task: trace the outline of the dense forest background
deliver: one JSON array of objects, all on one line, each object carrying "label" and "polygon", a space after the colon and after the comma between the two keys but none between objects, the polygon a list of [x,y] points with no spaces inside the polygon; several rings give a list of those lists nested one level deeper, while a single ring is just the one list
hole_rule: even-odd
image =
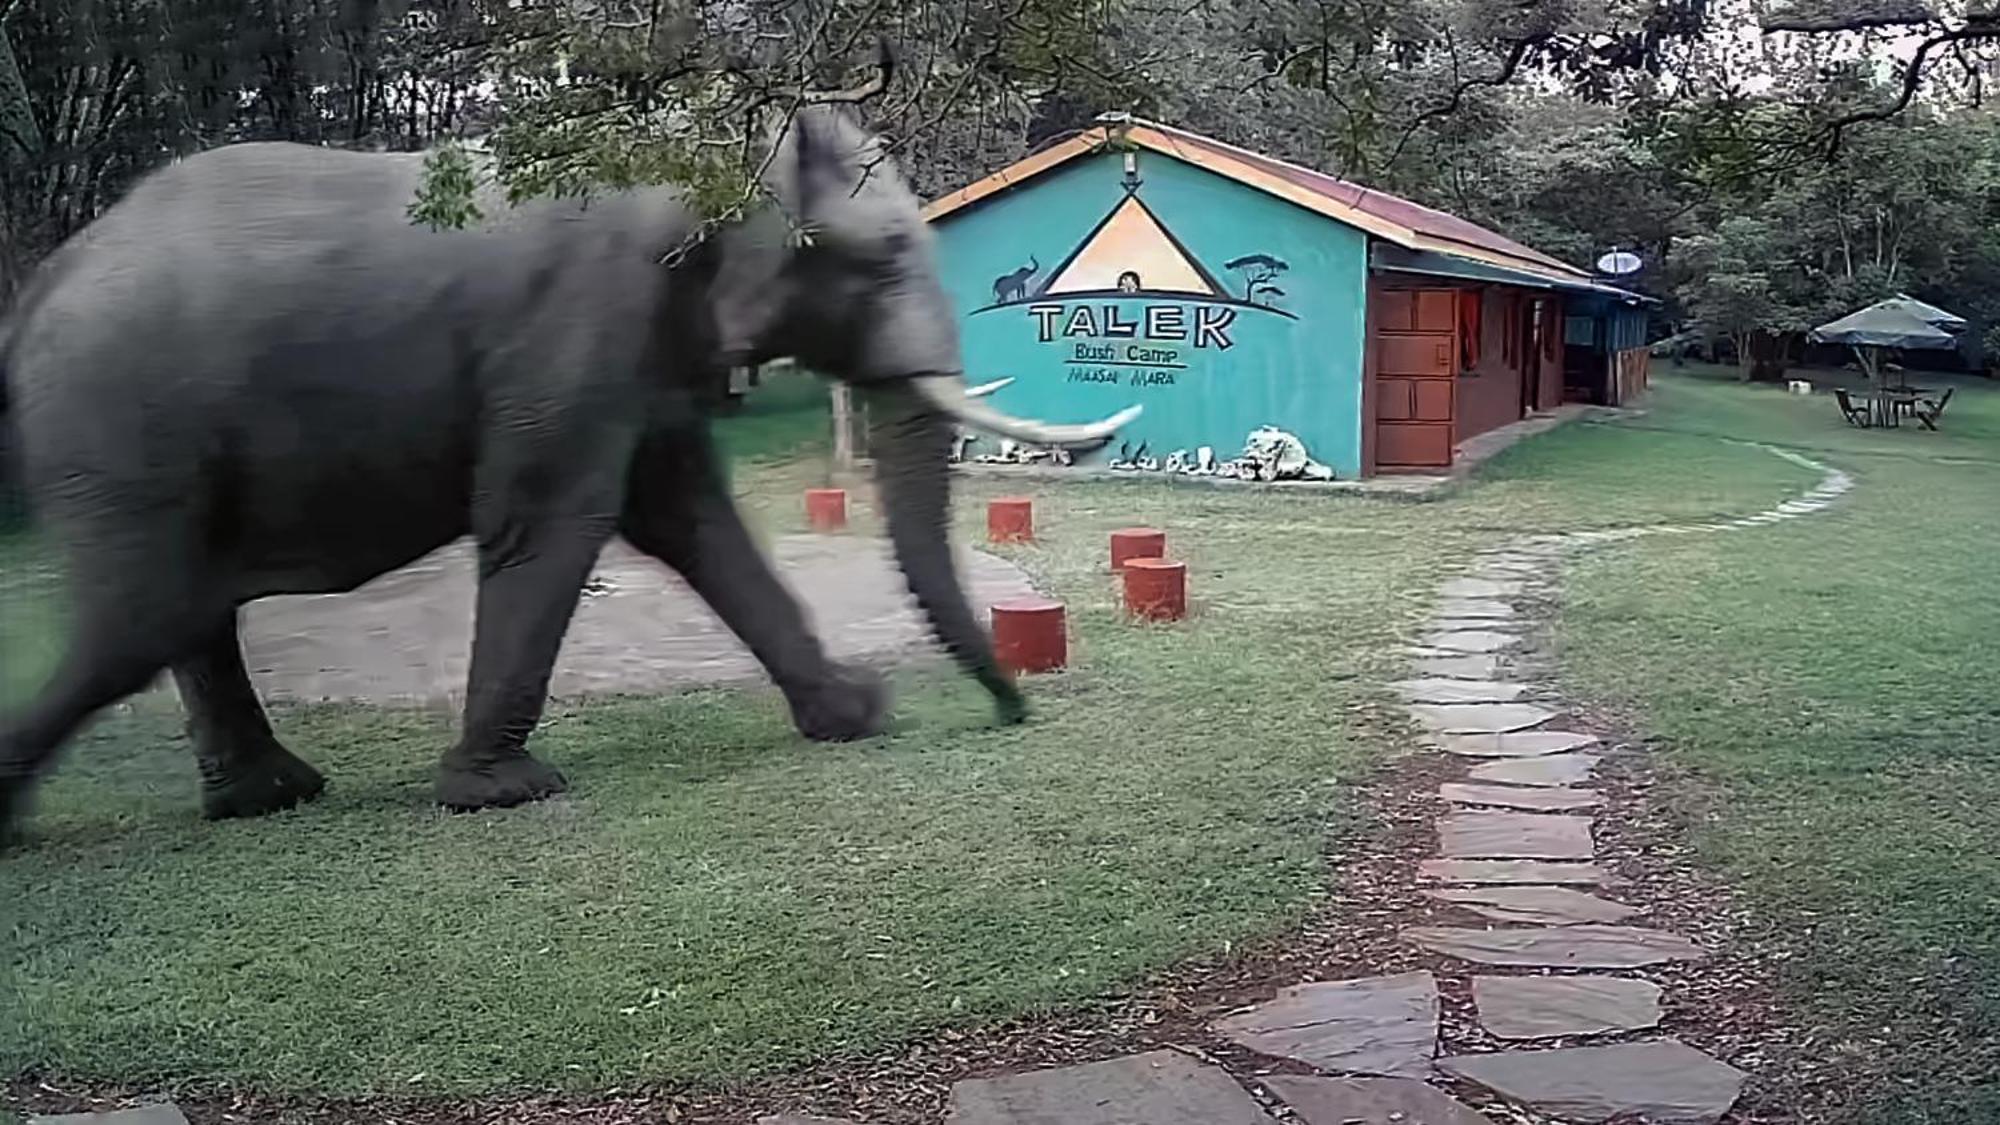
[{"label": "dense forest background", "polygon": [[879,39],[894,46],[896,80],[858,104],[923,194],[942,193],[1113,111],[1131,111],[1324,169],[1482,221],[1574,263],[1629,249],[1647,262],[1633,283],[1663,298],[1655,334],[1685,331],[1776,372],[1803,347],[1802,329],[1878,297],[1906,291],[1971,318],[1969,361],[2000,334],[2000,121],[1985,99],[2000,23],[1980,12],[1928,8],[1915,0],[1819,0],[1784,8],[1683,0],[0,0],[0,295],[11,294],[38,261],[151,168],[207,146],[267,138],[376,149],[438,149],[434,213],[450,214],[475,167],[522,196],[667,180],[690,185],[706,210],[721,217],[750,201],[760,141],[775,116],[864,80]]}]

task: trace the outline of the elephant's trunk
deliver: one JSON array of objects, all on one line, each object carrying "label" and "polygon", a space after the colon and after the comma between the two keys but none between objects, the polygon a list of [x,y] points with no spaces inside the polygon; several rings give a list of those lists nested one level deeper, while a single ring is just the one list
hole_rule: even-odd
[{"label": "elephant's trunk", "polygon": [[949,416],[933,407],[927,397],[902,384],[891,384],[872,391],[869,401],[872,423],[870,446],[894,552],[910,589],[944,649],[993,696],[1001,721],[1015,724],[1026,717],[1026,704],[1011,677],[999,667],[987,632],[981,626],[958,579],[951,547],[949,481],[946,459],[953,432]]}]

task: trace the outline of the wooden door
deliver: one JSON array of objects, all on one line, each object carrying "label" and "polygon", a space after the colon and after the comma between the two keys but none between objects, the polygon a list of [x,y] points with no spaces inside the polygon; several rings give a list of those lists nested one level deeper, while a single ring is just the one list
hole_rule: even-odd
[{"label": "wooden door", "polygon": [[1457,292],[1450,289],[1430,290],[1387,290],[1378,292],[1376,396],[1376,464],[1383,469],[1447,467],[1451,464],[1454,435],[1457,355]]}]

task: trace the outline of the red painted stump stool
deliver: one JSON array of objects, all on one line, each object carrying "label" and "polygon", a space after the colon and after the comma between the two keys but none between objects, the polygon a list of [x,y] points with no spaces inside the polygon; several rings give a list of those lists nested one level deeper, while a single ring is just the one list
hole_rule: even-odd
[{"label": "red painted stump stool", "polygon": [[1034,539],[1032,499],[1017,497],[991,499],[988,506],[988,527],[989,541],[997,544],[1030,542]]},{"label": "red painted stump stool", "polygon": [[1124,599],[1126,611],[1136,618],[1153,621],[1179,621],[1186,614],[1186,563],[1158,558],[1135,558],[1127,560],[1124,571]]},{"label": "red painted stump stool", "polygon": [[805,495],[806,509],[809,523],[813,530],[823,532],[837,531],[845,528],[847,522],[846,493],[844,489],[830,488],[807,489]]},{"label": "red painted stump stool", "polygon": [[1113,571],[1123,571],[1128,560],[1140,558],[1164,558],[1166,554],[1166,535],[1164,531],[1147,528],[1128,528],[1112,532],[1110,538],[1110,562]]},{"label": "red painted stump stool", "polygon": [[1045,672],[1065,668],[1067,655],[1065,610],[1062,603],[1040,598],[1020,598],[996,603],[992,608],[992,630],[996,657],[1002,666],[1015,673]]}]

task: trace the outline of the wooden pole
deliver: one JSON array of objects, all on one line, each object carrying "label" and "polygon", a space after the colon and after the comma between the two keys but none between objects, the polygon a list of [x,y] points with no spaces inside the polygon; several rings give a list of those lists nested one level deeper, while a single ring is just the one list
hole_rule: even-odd
[{"label": "wooden pole", "polygon": [[836,471],[843,473],[851,471],[855,466],[855,452],[853,446],[853,413],[851,391],[846,383],[836,380],[832,383],[831,400],[833,427],[833,458]]}]

